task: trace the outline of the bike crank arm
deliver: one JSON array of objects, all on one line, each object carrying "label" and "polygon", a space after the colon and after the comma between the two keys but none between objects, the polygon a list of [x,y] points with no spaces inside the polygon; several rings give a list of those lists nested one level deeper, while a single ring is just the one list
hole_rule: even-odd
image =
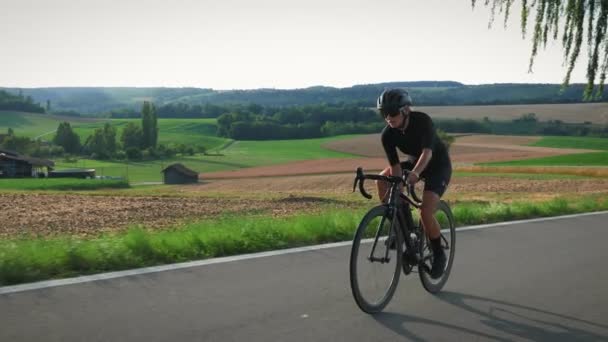
[{"label": "bike crank arm", "polygon": [[386,263],[390,262],[390,258],[386,257],[388,258],[383,257],[381,258],[373,257],[374,256],[368,258],[368,260],[372,262],[379,262],[383,264]]}]

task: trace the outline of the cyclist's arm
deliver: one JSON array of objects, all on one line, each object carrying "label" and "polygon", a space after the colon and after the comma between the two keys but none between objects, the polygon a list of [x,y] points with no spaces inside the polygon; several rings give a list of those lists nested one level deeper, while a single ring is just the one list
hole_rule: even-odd
[{"label": "cyclist's arm", "polygon": [[421,155],[412,171],[416,173],[419,177],[421,173],[425,170],[432,157],[432,149],[428,148],[424,148],[421,154]]}]

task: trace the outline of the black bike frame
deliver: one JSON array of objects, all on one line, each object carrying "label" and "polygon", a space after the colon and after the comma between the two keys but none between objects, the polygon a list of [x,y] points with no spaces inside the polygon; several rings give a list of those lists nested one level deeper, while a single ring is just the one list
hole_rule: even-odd
[{"label": "black bike frame", "polygon": [[[392,236],[396,237],[397,233],[391,230],[400,228],[406,245],[406,251],[409,253],[415,252],[415,248],[413,245],[410,234],[415,226],[411,212],[410,206],[420,207],[419,201],[417,202],[400,192],[400,185],[403,181],[395,177],[390,177],[375,175],[364,175],[361,169],[358,169],[355,181],[355,187],[360,180],[360,191],[367,199],[372,197],[364,191],[363,186],[364,179],[371,179],[389,181],[391,185],[389,199],[385,205],[388,212],[391,217],[391,226],[389,232],[389,243]],[[383,226],[388,215],[384,215],[377,229],[373,245],[368,258],[371,261],[378,261],[382,263],[389,262],[389,248],[386,249],[385,254],[383,258],[377,258],[373,256],[378,243]],[[413,187],[410,187],[409,193],[417,199],[413,191]],[[394,228],[396,223],[399,228]]]}]

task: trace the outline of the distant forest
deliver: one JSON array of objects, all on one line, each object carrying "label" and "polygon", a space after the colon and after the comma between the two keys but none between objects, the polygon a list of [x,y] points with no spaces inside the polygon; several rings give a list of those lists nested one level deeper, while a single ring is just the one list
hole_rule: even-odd
[{"label": "distant forest", "polygon": [[[273,89],[238,90],[217,90],[201,88],[27,88],[0,88],[14,96],[20,96],[29,100],[31,104],[44,103],[51,113],[77,114],[91,116],[127,116],[138,113],[144,101],[152,101],[158,108],[165,107],[165,117],[218,117],[221,113],[213,112],[215,106],[244,105],[253,104],[270,107],[304,106],[311,105],[353,105],[361,107],[374,107],[376,98],[382,90],[392,87],[403,87],[409,90],[416,106],[487,105],[569,103],[582,102],[584,84],[575,84],[562,91],[560,85],[552,84],[502,84],[468,85],[451,81],[420,81],[418,82],[398,82],[360,85],[344,88],[323,87],[323,86],[287,90]],[[181,107],[190,110],[188,112],[173,113]]]},{"label": "distant forest", "polygon": [[40,113],[45,113],[45,109],[38,104],[34,102],[34,99],[30,96],[25,96],[20,92],[16,95],[10,93],[6,91],[0,90],[0,110],[10,110],[27,112]]}]

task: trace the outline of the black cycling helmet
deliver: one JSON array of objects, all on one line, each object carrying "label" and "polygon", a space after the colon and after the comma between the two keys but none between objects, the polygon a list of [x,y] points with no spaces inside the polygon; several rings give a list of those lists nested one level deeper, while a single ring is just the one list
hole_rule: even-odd
[{"label": "black cycling helmet", "polygon": [[377,102],[377,108],[383,116],[397,113],[402,107],[407,106],[411,106],[412,102],[411,98],[406,90],[398,88],[394,88],[392,89],[388,89],[382,92],[382,94],[378,97]]}]

